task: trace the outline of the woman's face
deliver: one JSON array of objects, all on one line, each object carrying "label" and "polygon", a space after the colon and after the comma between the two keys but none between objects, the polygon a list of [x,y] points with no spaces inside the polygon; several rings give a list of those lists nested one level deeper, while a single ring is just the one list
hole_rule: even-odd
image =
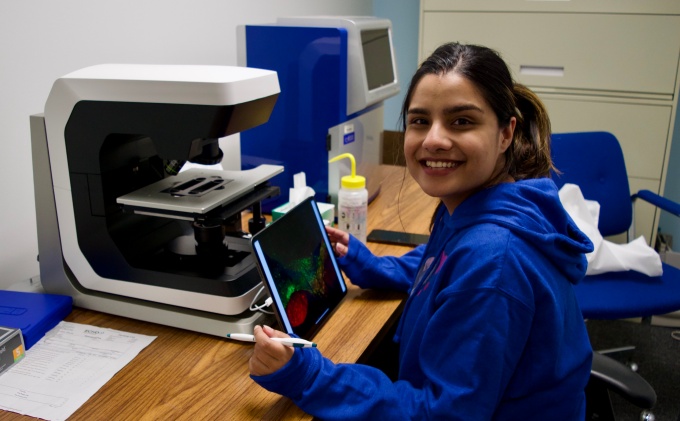
[{"label": "woman's face", "polygon": [[407,166],[411,174],[426,194],[440,198],[450,213],[466,198],[486,185],[500,170],[505,162],[503,154],[510,145],[516,121],[514,116],[507,127],[499,127],[497,117],[475,86],[467,79],[453,72],[442,75],[429,74],[423,77],[415,87],[407,112],[404,150]]}]

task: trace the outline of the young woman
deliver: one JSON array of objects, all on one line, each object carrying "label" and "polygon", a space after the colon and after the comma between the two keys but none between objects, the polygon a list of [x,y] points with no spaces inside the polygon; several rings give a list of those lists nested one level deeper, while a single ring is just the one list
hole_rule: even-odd
[{"label": "young woman", "polygon": [[337,229],[327,229],[348,279],[363,288],[391,288],[410,292],[394,339],[399,345],[399,376],[394,383],[380,370],[360,364],[334,364],[314,349],[290,349],[268,339],[287,335],[267,327],[254,330],[257,342],[249,365],[252,378],[263,387],[291,398],[301,409],[322,419],[583,420],[585,412],[584,390],[590,374],[591,350],[585,326],[571,287],[583,278],[586,268],[584,253],[592,251],[592,244],[567,215],[559,200],[556,187],[550,179],[550,123],[544,106],[530,90],[514,82],[506,65],[496,52],[483,47],[453,43],[440,46],[420,67],[412,79],[402,110],[405,134],[404,149],[408,170],[424,192],[441,200],[428,244],[417,248],[401,257],[375,257],[361,242]]}]

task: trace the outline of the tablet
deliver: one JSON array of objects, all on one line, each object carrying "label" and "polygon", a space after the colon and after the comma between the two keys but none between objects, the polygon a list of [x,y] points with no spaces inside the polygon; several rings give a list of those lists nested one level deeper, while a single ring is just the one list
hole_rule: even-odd
[{"label": "tablet", "polygon": [[263,282],[273,300],[274,312],[282,329],[288,333],[293,333],[304,339],[311,339],[340,303],[346,294],[347,287],[332,250],[321,215],[314,200],[311,196],[299,204],[251,238],[253,252]]}]

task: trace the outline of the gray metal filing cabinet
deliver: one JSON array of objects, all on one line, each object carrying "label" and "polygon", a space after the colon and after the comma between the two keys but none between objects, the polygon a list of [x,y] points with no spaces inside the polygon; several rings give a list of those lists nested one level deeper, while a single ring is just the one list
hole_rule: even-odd
[{"label": "gray metal filing cabinet", "polygon": [[[536,91],[548,107],[554,132],[595,131],[609,131],[619,139],[623,148],[632,192],[647,189],[662,194],[664,186],[678,99],[678,64],[680,53],[680,1],[670,0],[421,0],[419,56],[422,61],[440,44],[450,41],[481,44],[498,50],[510,66],[516,80]],[[636,235],[643,235],[653,245],[659,217],[652,206],[640,202],[636,207]]]}]

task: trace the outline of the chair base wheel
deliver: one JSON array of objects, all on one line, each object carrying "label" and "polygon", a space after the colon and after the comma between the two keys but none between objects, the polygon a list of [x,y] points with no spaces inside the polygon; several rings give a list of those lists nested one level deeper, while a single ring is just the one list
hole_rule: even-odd
[{"label": "chair base wheel", "polygon": [[640,417],[640,421],[655,421],[655,417],[653,413],[651,411],[645,410],[641,412]]}]

